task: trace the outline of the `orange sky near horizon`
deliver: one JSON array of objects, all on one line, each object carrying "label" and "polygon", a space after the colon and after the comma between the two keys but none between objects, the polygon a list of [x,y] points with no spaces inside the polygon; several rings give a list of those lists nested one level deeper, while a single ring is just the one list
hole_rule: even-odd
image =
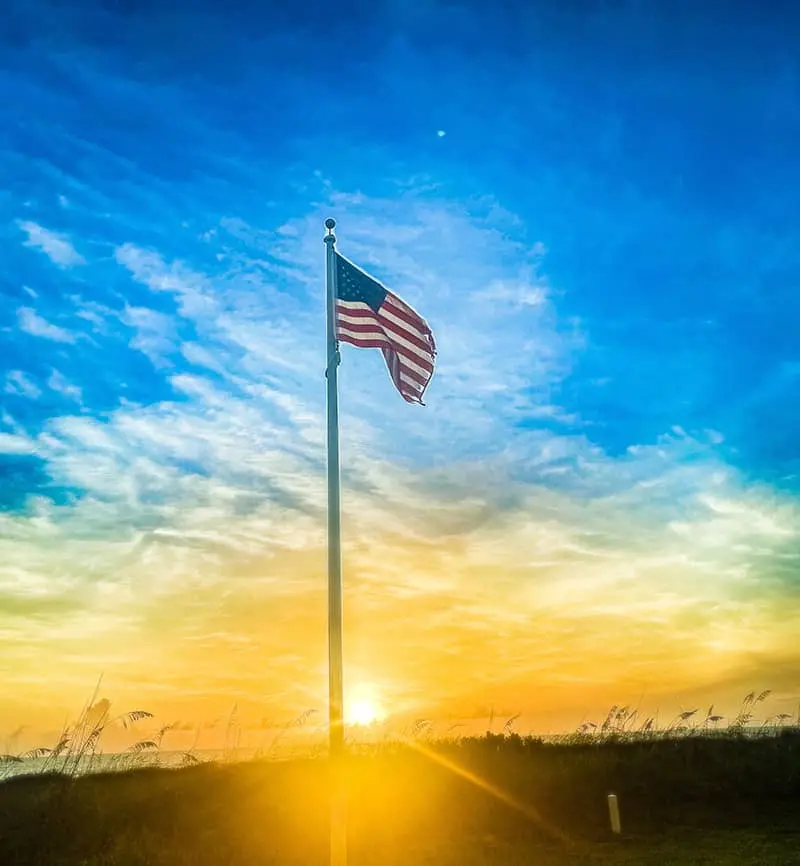
[{"label": "orange sky near horizon", "polygon": [[[683,710],[714,703],[723,714],[734,714],[746,692],[772,688],[769,713],[796,712],[799,614],[762,590],[752,595],[744,578],[734,595],[726,578],[731,564],[708,558],[726,538],[757,518],[754,507],[716,501],[713,521],[694,526],[695,557],[687,553],[686,534],[668,530],[661,547],[651,546],[653,527],[631,515],[614,515],[615,503],[607,502],[595,511],[552,492],[514,485],[497,466],[454,466],[448,477],[474,476],[471,499],[449,500],[448,481],[381,466],[388,493],[385,503],[368,504],[357,490],[345,488],[345,689],[350,703],[365,695],[385,711],[387,729],[399,730],[415,718],[432,719],[441,733],[458,719],[463,731],[485,731],[490,713],[498,720],[520,713],[517,730],[544,733],[573,730],[584,720],[600,721],[611,704],[640,705],[642,716],[658,712],[664,723]],[[226,719],[235,705],[245,742],[257,741],[264,727],[280,727],[307,710],[315,710],[310,728],[323,727],[327,705],[325,555],[321,524],[301,520],[293,527],[282,521],[283,543],[267,556],[242,553],[241,539],[269,536],[264,515],[252,515],[219,530],[199,525],[184,535],[140,539],[136,557],[125,544],[110,567],[114,582],[99,581],[81,599],[80,609],[39,613],[37,629],[20,629],[13,638],[13,663],[0,704],[0,737],[14,734],[17,747],[47,745],[67,718],[75,717],[102,673],[100,696],[110,699],[116,713],[146,708],[160,724],[179,722],[185,731],[170,734],[174,744],[197,740],[196,727],[204,727],[201,744],[219,748]],[[619,548],[591,549],[585,527],[566,518],[577,508],[585,521],[619,531]],[[518,498],[517,506],[474,520],[501,490]],[[776,507],[759,513],[768,533],[775,533],[791,514]],[[53,544],[49,557],[60,561],[91,552],[80,542],[71,548]],[[218,553],[187,541],[201,536],[216,541]],[[447,534],[443,524],[455,521],[476,526]],[[400,504],[408,520],[385,519]],[[712,542],[703,552],[703,532]]]}]

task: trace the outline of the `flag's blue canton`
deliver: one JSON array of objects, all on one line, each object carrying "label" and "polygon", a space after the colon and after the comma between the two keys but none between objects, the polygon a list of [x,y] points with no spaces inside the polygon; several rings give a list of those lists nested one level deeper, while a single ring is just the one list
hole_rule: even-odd
[{"label": "flag's blue canton", "polygon": [[376,281],[350,263],[341,256],[337,254],[337,298],[343,301],[358,302],[366,303],[371,309],[377,313],[386,298],[387,290]]}]

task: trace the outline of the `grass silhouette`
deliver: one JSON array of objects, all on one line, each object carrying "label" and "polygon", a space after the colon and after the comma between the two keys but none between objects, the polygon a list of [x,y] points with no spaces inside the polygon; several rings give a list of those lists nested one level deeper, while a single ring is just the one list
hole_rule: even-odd
[{"label": "grass silhouette", "polygon": [[[800,849],[800,730],[791,724],[778,731],[773,725],[749,732],[733,718],[724,730],[708,730],[714,713],[688,715],[660,730],[630,721],[630,711],[614,708],[605,721],[554,743],[508,731],[477,738],[434,739],[419,725],[417,739],[356,745],[351,750],[347,765],[348,830],[351,866],[410,863],[463,864],[670,864],[791,864]],[[178,769],[146,768],[110,773],[75,775],[74,754],[65,772],[13,777],[0,785],[0,862],[6,866],[139,866],[249,864],[325,864],[327,860],[328,807],[328,765],[324,757],[284,761],[214,762]],[[624,836],[611,837],[605,796],[612,790],[619,797]],[[97,747],[96,723],[83,726],[76,742]],[[755,695],[743,703],[747,713],[760,703]]]}]

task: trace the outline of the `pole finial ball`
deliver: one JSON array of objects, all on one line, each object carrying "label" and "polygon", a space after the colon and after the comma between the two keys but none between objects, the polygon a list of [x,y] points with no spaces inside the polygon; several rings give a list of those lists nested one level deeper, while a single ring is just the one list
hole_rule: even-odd
[{"label": "pole finial ball", "polygon": [[325,221],[325,228],[331,231],[335,228],[336,224],[335,220],[332,218],[327,218]]}]

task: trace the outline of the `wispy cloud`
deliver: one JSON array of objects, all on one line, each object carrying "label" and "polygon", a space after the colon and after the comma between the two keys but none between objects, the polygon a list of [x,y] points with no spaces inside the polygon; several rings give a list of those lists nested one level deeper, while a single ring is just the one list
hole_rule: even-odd
[{"label": "wispy cloud", "polygon": [[130,346],[146,355],[156,366],[162,366],[166,364],[167,356],[176,351],[177,337],[177,331],[174,318],[168,315],[146,307],[139,307],[127,306],[121,317],[124,324],[133,329],[135,333],[130,342]]},{"label": "wispy cloud", "polygon": [[72,400],[80,402],[82,398],[82,391],[80,387],[72,383],[59,371],[54,369],[47,381],[48,387],[54,391]]},{"label": "wispy cloud", "polygon": [[27,437],[15,434],[0,432],[0,453],[8,455],[26,455],[34,453],[36,444]]},{"label": "wispy cloud", "polygon": [[57,325],[52,324],[42,317],[32,308],[22,307],[17,310],[18,323],[21,330],[33,336],[60,343],[75,343],[78,337],[72,332]]},{"label": "wispy cloud", "polygon": [[154,291],[171,293],[179,299],[179,311],[188,317],[214,316],[219,310],[208,280],[205,276],[198,274],[178,261],[168,266],[156,251],[142,249],[133,244],[128,243],[121,246],[115,251],[115,259],[130,271],[134,278]]},{"label": "wispy cloud", "polygon": [[496,281],[489,285],[486,289],[477,291],[473,296],[476,300],[481,301],[508,303],[516,307],[537,306],[543,305],[547,299],[547,288],[544,282],[540,284],[535,281],[525,279],[519,282]]},{"label": "wispy cloud", "polygon": [[6,375],[5,392],[15,394],[27,397],[31,399],[36,399],[41,396],[41,390],[37,384],[25,373],[19,370],[11,370]]},{"label": "wispy cloud", "polygon": [[18,221],[18,227],[28,236],[25,245],[38,249],[50,258],[53,263],[63,268],[86,264],[84,257],[79,254],[65,235],[49,230],[34,222],[28,221]]}]

